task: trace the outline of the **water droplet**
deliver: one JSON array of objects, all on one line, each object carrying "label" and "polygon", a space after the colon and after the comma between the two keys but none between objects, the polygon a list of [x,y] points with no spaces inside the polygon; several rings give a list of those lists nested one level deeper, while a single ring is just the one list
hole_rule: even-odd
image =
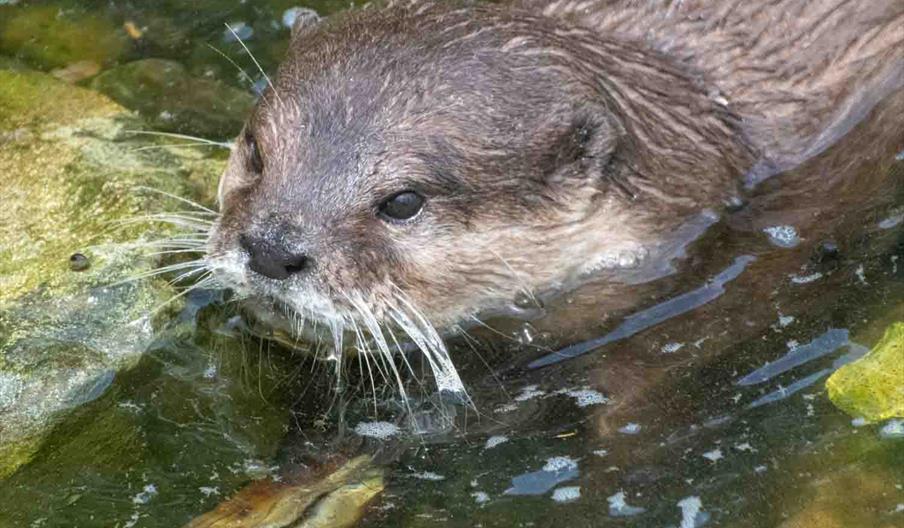
[{"label": "water droplet", "polygon": [[517,342],[522,345],[530,345],[535,340],[537,333],[536,329],[528,323],[523,323],[520,327],[515,333],[514,337]]},{"label": "water droplet", "polygon": [[515,296],[514,301],[515,306],[519,308],[524,309],[543,308],[543,304],[536,298],[532,295],[527,292],[523,291],[519,291]]}]

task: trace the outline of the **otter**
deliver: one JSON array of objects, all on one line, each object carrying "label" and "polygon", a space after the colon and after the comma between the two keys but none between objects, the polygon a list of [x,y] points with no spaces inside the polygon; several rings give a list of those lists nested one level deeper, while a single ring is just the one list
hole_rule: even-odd
[{"label": "otter", "polygon": [[296,25],[287,55],[239,135],[219,187],[220,216],[209,238],[206,262],[222,283],[250,301],[261,319],[299,334],[312,327],[329,329],[334,338],[334,357],[342,352],[344,335],[375,341],[379,349],[402,348],[400,331],[433,361],[444,362],[442,336],[451,329],[470,326],[489,314],[510,313],[518,298],[552,298],[596,276],[642,265],[666,236],[706,211],[713,215],[742,203],[744,191],[823,152],[865,117],[877,104],[904,87],[904,5],[898,0],[776,0],[766,3],[737,1],[524,0],[496,3],[445,0],[389,2],[357,9],[314,23],[307,17]]}]

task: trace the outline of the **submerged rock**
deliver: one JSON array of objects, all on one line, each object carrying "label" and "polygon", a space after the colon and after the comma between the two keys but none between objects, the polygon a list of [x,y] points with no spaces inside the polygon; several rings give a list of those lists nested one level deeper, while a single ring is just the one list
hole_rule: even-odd
[{"label": "submerged rock", "polygon": [[784,510],[796,511],[780,524],[778,528],[837,528],[860,527],[889,528],[901,526],[901,513],[895,511],[899,495],[895,488],[896,481],[893,470],[888,467],[876,467],[872,464],[860,463],[842,467],[823,475],[813,481],[803,497],[794,497],[795,501],[785,506]]},{"label": "submerged rock", "polygon": [[214,80],[194,77],[178,62],[159,59],[144,59],[113,68],[104,72],[92,81],[92,87],[125,106],[138,112],[153,124],[156,129],[195,135],[205,138],[224,138],[236,136],[255,99],[252,94],[220,83]]},{"label": "submerged rock", "polygon": [[32,5],[28,6],[0,8],[0,52],[21,58],[42,69],[60,68],[79,61],[88,61],[103,65],[112,63],[127,52],[129,48],[128,38],[125,32],[110,20],[96,15],[83,14],[51,5]]},{"label": "submerged rock", "polygon": [[852,416],[874,422],[896,417],[904,417],[904,323],[898,323],[891,326],[877,345],[864,357],[839,369],[827,380],[826,384],[830,398],[836,406]]},{"label": "submerged rock", "polygon": [[[156,261],[131,244],[162,237],[171,231],[143,224],[111,229],[116,222],[138,215],[172,209],[159,194],[135,192],[136,186],[146,186],[189,197],[193,186],[212,187],[222,163],[190,152],[181,156],[167,151],[138,149],[138,141],[123,131],[144,126],[128,112],[100,94],[65,84],[48,75],[35,72],[0,70],[0,172],[4,194],[0,217],[0,479],[30,459],[50,427],[71,410],[102,395],[120,370],[135,364],[153,338],[154,326],[149,314],[176,293],[162,281],[120,282],[156,267]],[[71,258],[78,252],[91,264],[73,272]]]}]

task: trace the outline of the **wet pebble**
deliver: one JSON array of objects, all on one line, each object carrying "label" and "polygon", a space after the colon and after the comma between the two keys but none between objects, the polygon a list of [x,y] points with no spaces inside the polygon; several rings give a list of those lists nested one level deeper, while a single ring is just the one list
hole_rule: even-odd
[{"label": "wet pebble", "polygon": [[90,266],[90,261],[87,256],[81,253],[76,253],[71,255],[69,259],[69,266],[71,270],[77,272],[87,270]]}]

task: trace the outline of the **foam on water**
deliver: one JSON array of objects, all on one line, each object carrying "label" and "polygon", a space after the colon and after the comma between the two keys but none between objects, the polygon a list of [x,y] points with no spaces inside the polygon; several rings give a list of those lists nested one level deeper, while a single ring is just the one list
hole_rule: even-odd
[{"label": "foam on water", "polygon": [[608,398],[599,392],[591,389],[580,389],[578,390],[570,390],[565,392],[565,394],[573,398],[577,406],[582,408],[587,406],[605,404],[609,402]]},{"label": "foam on water", "polygon": [[609,515],[613,517],[623,517],[634,516],[645,512],[646,508],[632,506],[627,503],[625,493],[621,491],[607,498],[609,505]]},{"label": "foam on water", "polygon": [[778,247],[785,248],[793,248],[800,244],[800,239],[796,230],[793,226],[787,225],[781,225],[779,226],[771,226],[763,229],[763,232],[766,233],[769,239],[770,243]]},{"label": "foam on water", "polygon": [[579,486],[567,486],[563,487],[557,488],[553,491],[552,498],[555,502],[562,503],[571,502],[580,498],[581,494]]},{"label": "foam on water", "polygon": [[619,432],[623,434],[634,435],[640,433],[642,426],[639,424],[631,422],[622,427],[618,429],[618,433]]},{"label": "foam on water", "polygon": [[677,503],[682,513],[680,528],[698,528],[704,525],[709,519],[709,515],[702,511],[702,502],[700,498],[696,496],[691,496],[683,499]]},{"label": "foam on water", "polygon": [[501,435],[495,435],[487,439],[484,449],[490,449],[504,443],[509,441],[508,437]]},{"label": "foam on water", "polygon": [[380,439],[385,439],[400,433],[401,431],[397,425],[387,422],[361,422],[356,425],[354,432],[360,436],[375,438]]},{"label": "foam on water", "polygon": [[578,465],[576,461],[570,457],[566,456],[559,456],[555,457],[549,458],[543,468],[543,471],[552,472],[556,472],[568,470],[577,469]]}]

